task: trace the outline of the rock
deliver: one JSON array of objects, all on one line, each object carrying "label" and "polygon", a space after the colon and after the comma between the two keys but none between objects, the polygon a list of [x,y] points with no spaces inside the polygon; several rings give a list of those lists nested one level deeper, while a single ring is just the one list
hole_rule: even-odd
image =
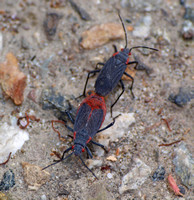
[{"label": "rock", "polygon": [[194,90],[193,90],[189,88],[179,88],[179,93],[177,95],[173,94],[170,94],[168,98],[168,100],[180,107],[182,107],[188,103],[191,99],[194,99]]},{"label": "rock", "polygon": [[46,195],[41,195],[40,199],[43,200],[47,200]]},{"label": "rock", "polygon": [[185,8],[184,19],[189,20],[193,22],[194,22],[194,9],[191,8],[191,7],[187,7]]},{"label": "rock", "polygon": [[58,195],[69,195],[71,193],[69,191],[62,187],[62,189],[60,186],[60,190]]},{"label": "rock", "polygon": [[142,12],[146,12],[155,11],[159,9],[160,8],[161,0],[154,0],[156,1],[149,0],[143,1],[145,0],[122,0],[121,2],[121,6],[124,8],[129,7],[131,7],[129,8],[135,11]]},{"label": "rock", "polygon": [[107,176],[109,179],[112,179],[113,177],[112,173],[108,173]]},{"label": "rock", "polygon": [[161,166],[158,167],[158,168],[154,173],[152,177],[152,179],[153,181],[157,181],[164,180],[165,176],[165,168]]},{"label": "rock", "polygon": [[158,44],[163,45],[161,46],[169,45],[171,42],[170,33],[166,31],[168,30],[166,29],[157,28],[157,29],[152,30],[153,34],[157,40]]},{"label": "rock", "polygon": [[21,37],[21,48],[25,49],[26,50],[30,48],[30,45],[27,40],[23,37]]},{"label": "rock", "polygon": [[119,193],[122,194],[127,191],[130,190],[138,189],[147,179],[151,173],[151,168],[144,163],[144,162],[137,158],[134,159],[135,165],[130,171],[130,172],[125,175],[122,179],[122,183],[120,187],[119,188]]},{"label": "rock", "polygon": [[67,119],[65,112],[68,110],[73,116],[76,112],[76,108],[70,105],[69,101],[65,99],[66,98],[62,95],[52,87],[50,87],[48,88],[43,90],[41,96],[40,101],[42,105],[42,109],[45,110],[54,109],[54,115],[59,119],[66,121]]},{"label": "rock", "polygon": [[150,35],[150,31],[152,22],[152,19],[150,15],[147,15],[140,19],[134,27],[134,28],[133,32],[132,32],[135,37],[146,38]]},{"label": "rock", "polygon": [[5,194],[1,192],[0,193],[0,200],[10,200],[12,199],[8,198],[9,197]]},{"label": "rock", "polygon": [[185,6],[186,0],[180,0],[180,5]]},{"label": "rock", "polygon": [[[126,132],[128,135],[129,130],[128,130],[130,125],[134,123],[135,123],[134,113],[127,113],[113,112],[114,116],[121,114],[118,118],[116,118],[114,126],[111,127],[107,129],[102,132],[98,133],[96,137],[97,141],[107,147],[109,146],[109,142],[117,141],[119,138],[123,137]],[[110,113],[107,113],[106,116],[104,123],[102,128],[109,124],[112,120]],[[104,155],[104,151],[102,148],[98,147],[96,147],[96,153],[99,157],[103,155]]]},{"label": "rock", "polygon": [[85,20],[86,21],[92,20],[91,19],[91,18],[89,14],[82,8],[76,4],[73,0],[69,0],[69,1],[71,5],[78,14],[80,15],[81,19]]},{"label": "rock", "polygon": [[8,157],[11,151],[12,155],[14,155],[17,151],[17,150],[21,149],[25,141],[29,140],[29,136],[28,132],[25,131],[20,129],[19,127],[15,126],[11,126],[6,123],[2,124],[1,123],[0,130],[0,163],[4,162]]},{"label": "rock", "polygon": [[88,159],[86,162],[87,165],[89,169],[93,169],[93,168],[102,166],[102,160],[100,160]]},{"label": "rock", "polygon": [[49,173],[38,166],[31,164],[30,164],[26,162],[22,162],[23,172],[25,182],[28,184],[28,189],[33,190],[37,190],[50,179],[50,175]]},{"label": "rock", "polygon": [[19,67],[17,58],[11,53],[7,53],[6,57],[6,61],[4,63],[0,63],[0,82],[1,86],[5,93],[7,95],[12,99],[16,105],[21,105],[24,99],[24,96],[23,96],[26,85],[26,78],[27,78],[24,73],[19,70]]},{"label": "rock", "polygon": [[0,183],[0,191],[4,191],[8,190],[14,186],[15,184],[15,176],[12,170],[10,168],[8,171],[4,173],[3,178]]},{"label": "rock", "polygon": [[108,156],[106,159],[109,161],[116,162],[117,160],[116,156],[114,155],[110,155],[112,156]]},{"label": "rock", "polygon": [[107,190],[104,186],[104,183],[102,182],[100,183],[92,184],[91,186],[88,190],[86,196],[85,194],[85,199],[88,200],[108,200],[113,199],[112,195]]},{"label": "rock", "polygon": [[44,30],[48,40],[52,40],[54,36],[56,33],[57,28],[59,20],[60,18],[61,20],[61,16],[59,14],[55,13],[48,13],[47,12],[46,17],[43,24]]},{"label": "rock", "polygon": [[194,28],[192,22],[188,20],[185,20],[182,26],[181,32],[183,39],[188,40],[192,40],[194,35]]},{"label": "rock", "polygon": [[174,149],[175,156],[173,160],[173,164],[175,165],[175,170],[176,174],[180,177],[183,184],[189,188],[190,188],[194,187],[194,161],[191,154],[187,148],[185,143],[183,141],[178,147]]},{"label": "rock", "polygon": [[2,51],[3,47],[3,35],[1,31],[0,33],[0,53]]},{"label": "rock", "polygon": [[146,74],[149,75],[151,74],[153,70],[148,66],[140,60],[139,56],[138,56],[134,54],[134,58],[136,62],[137,60],[138,64],[136,67],[136,70],[145,70]]},{"label": "rock", "polygon": [[124,33],[123,28],[121,24],[109,23],[105,23],[107,24],[102,24],[94,26],[88,30],[83,32],[82,34],[82,38],[80,44],[82,48],[87,49],[93,49],[101,46],[105,44],[111,40],[122,39],[124,38]]}]

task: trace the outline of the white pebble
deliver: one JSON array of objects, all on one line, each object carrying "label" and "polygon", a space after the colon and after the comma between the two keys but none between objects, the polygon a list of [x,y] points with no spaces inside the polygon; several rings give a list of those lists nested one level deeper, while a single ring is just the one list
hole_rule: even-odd
[{"label": "white pebble", "polygon": [[108,173],[107,176],[110,180],[111,179],[113,178],[113,175],[110,173]]}]

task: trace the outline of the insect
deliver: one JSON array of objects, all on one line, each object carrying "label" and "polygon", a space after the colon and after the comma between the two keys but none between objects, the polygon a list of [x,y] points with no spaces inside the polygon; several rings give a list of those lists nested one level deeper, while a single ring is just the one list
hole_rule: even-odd
[{"label": "insect", "polygon": [[125,72],[127,65],[131,64],[135,64],[135,69],[139,62],[135,61],[130,62],[129,57],[131,55],[131,51],[134,49],[141,48],[152,49],[150,50],[158,51],[157,49],[149,47],[143,46],[136,46],[131,48],[127,48],[127,35],[125,27],[122,19],[119,13],[118,13],[120,20],[122,24],[125,35],[125,41],[126,43],[124,48],[119,51],[118,51],[116,46],[114,44],[115,53],[105,62],[107,63],[97,63],[96,67],[99,65],[103,65],[102,69],[97,69],[89,72],[86,81],[84,88],[83,94],[80,96],[85,96],[86,89],[89,77],[90,79],[91,75],[93,75],[99,72],[99,74],[96,80],[95,85],[95,93],[101,96],[106,96],[118,85],[119,81],[122,87],[122,91],[119,95],[115,101],[111,106],[111,117],[112,115],[112,109],[119,99],[124,92],[125,91],[125,87],[123,82],[121,79],[123,75],[123,74],[131,78],[132,82],[130,89],[132,95],[134,99],[134,97],[133,90],[132,92],[134,80],[132,76]]},{"label": "insect", "polygon": [[[88,143],[90,142],[94,144],[99,146],[105,150],[106,150],[104,146],[94,141],[93,142],[93,137],[98,133],[112,126],[115,122],[116,116],[114,119],[113,117],[113,122],[101,129],[100,128],[105,118],[106,112],[106,106],[105,102],[104,97],[101,96],[93,92],[89,95],[89,96],[84,99],[78,108],[75,121],[73,119],[71,116],[68,112],[66,113],[68,116],[70,120],[74,125],[73,129],[70,127],[66,125],[66,127],[74,133],[73,140],[74,138],[74,145],[68,148],[64,151],[62,156],[61,159],[51,164],[44,168],[43,169],[43,170],[68,158],[73,154],[78,157],[86,168],[97,178],[95,174],[87,166],[84,162],[81,156],[82,152],[86,150],[90,158],[92,158],[93,157],[91,152],[87,146]],[[68,155],[65,158],[65,154],[70,151],[70,150],[74,151]]]}]

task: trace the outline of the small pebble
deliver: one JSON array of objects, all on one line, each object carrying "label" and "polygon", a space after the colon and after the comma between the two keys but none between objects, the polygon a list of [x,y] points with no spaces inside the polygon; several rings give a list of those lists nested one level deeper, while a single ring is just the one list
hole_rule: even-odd
[{"label": "small pebble", "polygon": [[113,177],[112,173],[108,173],[107,176],[109,179],[112,179]]},{"label": "small pebble", "polygon": [[41,200],[47,200],[46,195],[41,195]]},{"label": "small pebble", "polygon": [[46,170],[42,170],[40,167],[26,162],[22,162],[23,173],[25,182],[28,184],[28,189],[33,190],[37,190],[50,179],[50,175]]},{"label": "small pebble", "polygon": [[81,19],[85,20],[86,21],[92,20],[91,19],[91,18],[89,14],[82,8],[76,4],[73,0],[69,0],[69,1],[71,5],[78,14],[80,15]]},{"label": "small pebble", "polygon": [[152,22],[152,17],[149,15],[146,16],[140,19],[134,27],[134,29],[132,33],[133,33],[134,37],[145,38],[147,38],[149,36]]},{"label": "small pebble", "polygon": [[179,93],[177,95],[171,94],[170,95],[168,99],[170,101],[173,103],[175,103],[177,106],[182,107],[188,103],[191,99],[194,99],[194,90],[187,88],[179,88]]},{"label": "small pebble", "polygon": [[8,171],[4,173],[2,181],[0,183],[0,191],[4,191],[5,189],[5,191],[10,189],[11,188],[15,185],[15,176],[12,170],[10,168]]},{"label": "small pebble", "polygon": [[190,21],[194,22],[194,9],[193,9],[190,7],[186,7],[185,10],[184,19],[190,20]]},{"label": "small pebble", "polygon": [[192,40],[194,36],[194,27],[191,21],[187,20],[185,20],[182,26],[181,34],[182,34],[183,39],[188,40]]},{"label": "small pebble", "polygon": [[173,160],[173,164],[175,165],[175,170],[176,174],[180,177],[181,181],[185,186],[189,188],[193,188],[194,186],[194,167],[193,169],[194,164],[194,160],[193,160],[191,152],[189,152],[189,150],[184,142],[181,142],[174,150],[174,154],[175,156]]},{"label": "small pebble", "polygon": [[43,24],[45,33],[47,37],[48,40],[52,40],[54,36],[56,33],[59,20],[62,17],[56,13],[48,13],[46,16],[46,18]]},{"label": "small pebble", "polygon": [[114,155],[107,157],[108,162],[109,161],[116,162],[117,160],[116,156]]},{"label": "small pebble", "polygon": [[152,180],[155,181],[164,180],[165,176],[165,168],[161,166],[158,167],[158,168],[154,173],[152,177]]},{"label": "small pebble", "polygon": [[87,49],[94,49],[105,44],[111,40],[122,39],[124,38],[124,33],[123,28],[121,24],[111,23],[104,23],[106,24],[102,24],[94,26],[88,30],[84,31],[82,34],[82,38],[80,44],[82,48]]}]

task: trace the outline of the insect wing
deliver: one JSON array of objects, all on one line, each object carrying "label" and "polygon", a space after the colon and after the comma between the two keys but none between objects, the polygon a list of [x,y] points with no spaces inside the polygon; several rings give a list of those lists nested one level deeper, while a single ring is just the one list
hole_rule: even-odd
[{"label": "insect wing", "polygon": [[78,132],[78,131],[83,129],[86,125],[91,111],[91,107],[88,104],[85,103],[81,104],[81,105],[78,110],[78,113],[77,113],[74,125],[74,131]]},{"label": "insect wing", "polygon": [[103,122],[103,114],[104,114],[102,109],[94,109],[92,112],[92,113],[87,124],[87,129],[90,136],[91,137],[93,138],[97,132],[100,128]]}]

